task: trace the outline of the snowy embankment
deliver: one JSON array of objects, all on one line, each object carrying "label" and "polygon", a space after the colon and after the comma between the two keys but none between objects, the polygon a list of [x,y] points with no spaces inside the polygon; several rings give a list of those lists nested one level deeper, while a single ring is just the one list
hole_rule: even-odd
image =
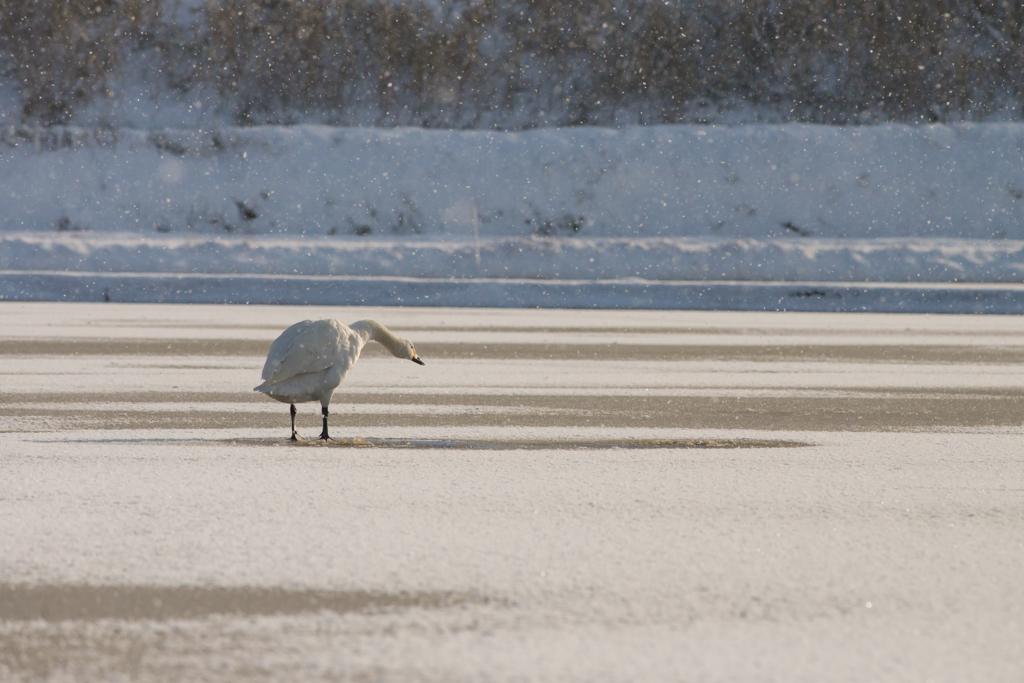
[{"label": "snowy embankment", "polygon": [[803,125],[719,127],[683,126],[554,129],[518,132],[347,129],[307,126],[184,131],[4,130],[0,136],[0,270],[110,274],[115,273],[485,279],[705,281],[792,281],[931,283],[1020,283],[1024,277],[1024,124],[967,124],[956,126],[827,127]]},{"label": "snowy embankment", "polygon": [[539,279],[543,280],[640,278],[655,281],[775,281],[1020,283],[1024,269],[1024,240],[890,239],[821,239],[789,240],[662,238],[514,238],[473,241],[363,241],[316,238],[218,237],[147,238],[136,234],[89,235],[85,234],[16,233],[0,237],[0,270],[29,270],[110,273],[242,274],[371,277]]}]

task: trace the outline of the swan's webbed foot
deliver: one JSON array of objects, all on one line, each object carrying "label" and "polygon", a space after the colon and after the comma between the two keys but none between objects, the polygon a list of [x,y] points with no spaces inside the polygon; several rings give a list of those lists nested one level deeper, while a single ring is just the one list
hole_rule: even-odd
[{"label": "swan's webbed foot", "polygon": [[326,406],[322,406],[323,426],[322,431],[319,437],[322,440],[331,440],[328,431],[328,409]]}]

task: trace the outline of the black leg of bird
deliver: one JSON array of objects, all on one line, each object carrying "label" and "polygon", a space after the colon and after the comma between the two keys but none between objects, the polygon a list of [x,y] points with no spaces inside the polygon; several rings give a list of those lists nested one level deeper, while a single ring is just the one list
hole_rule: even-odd
[{"label": "black leg of bird", "polygon": [[319,438],[325,440],[330,440],[328,432],[328,416],[329,412],[327,406],[322,406],[323,426],[322,432]]},{"label": "black leg of bird", "polygon": [[291,441],[298,441],[295,426],[296,408],[294,404],[290,404],[291,428]]}]

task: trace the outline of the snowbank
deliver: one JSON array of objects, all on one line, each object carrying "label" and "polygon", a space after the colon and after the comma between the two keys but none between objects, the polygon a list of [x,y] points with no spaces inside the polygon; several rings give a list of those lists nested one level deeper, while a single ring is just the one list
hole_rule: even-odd
[{"label": "snowbank", "polygon": [[934,282],[1019,283],[1024,269],[1024,240],[976,240],[903,238],[843,240],[839,239],[589,238],[521,237],[473,240],[369,240],[280,237],[164,237],[119,233],[106,234],[18,232],[0,236],[0,270],[126,273],[176,273],[439,278],[609,279],[640,278],[647,280],[734,280],[876,282]]},{"label": "snowbank", "polygon": [[551,129],[517,132],[350,129],[311,126],[159,131],[64,129],[0,131],[0,269],[7,271],[412,278],[689,281],[790,281],[932,283],[1020,283],[1024,277],[1024,124],[834,127],[803,125],[722,127],[686,126]]},{"label": "snowbank", "polygon": [[0,181],[4,189],[0,225],[5,230],[76,230],[188,235],[234,234],[402,240],[539,236],[647,238],[654,237],[793,238],[949,237],[979,239],[1024,239],[1024,124],[833,127],[805,125],[718,127],[684,126],[549,129],[517,133],[466,131],[347,129],[308,126],[160,132],[51,129],[41,133],[8,129],[0,143]]}]

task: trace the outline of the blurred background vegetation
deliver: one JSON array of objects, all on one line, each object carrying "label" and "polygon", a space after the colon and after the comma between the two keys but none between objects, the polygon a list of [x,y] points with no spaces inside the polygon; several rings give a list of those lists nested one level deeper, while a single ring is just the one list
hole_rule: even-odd
[{"label": "blurred background vegetation", "polygon": [[516,129],[545,125],[607,125],[633,123],[789,121],[830,123],[923,122],[1021,120],[1024,97],[1024,2],[1007,0],[627,0],[408,1],[357,0],[4,0],[0,5],[0,79],[17,102],[14,116],[24,125],[75,123],[77,112],[124,96],[132,85],[146,92],[213,101],[227,122],[239,124],[290,123]]}]

